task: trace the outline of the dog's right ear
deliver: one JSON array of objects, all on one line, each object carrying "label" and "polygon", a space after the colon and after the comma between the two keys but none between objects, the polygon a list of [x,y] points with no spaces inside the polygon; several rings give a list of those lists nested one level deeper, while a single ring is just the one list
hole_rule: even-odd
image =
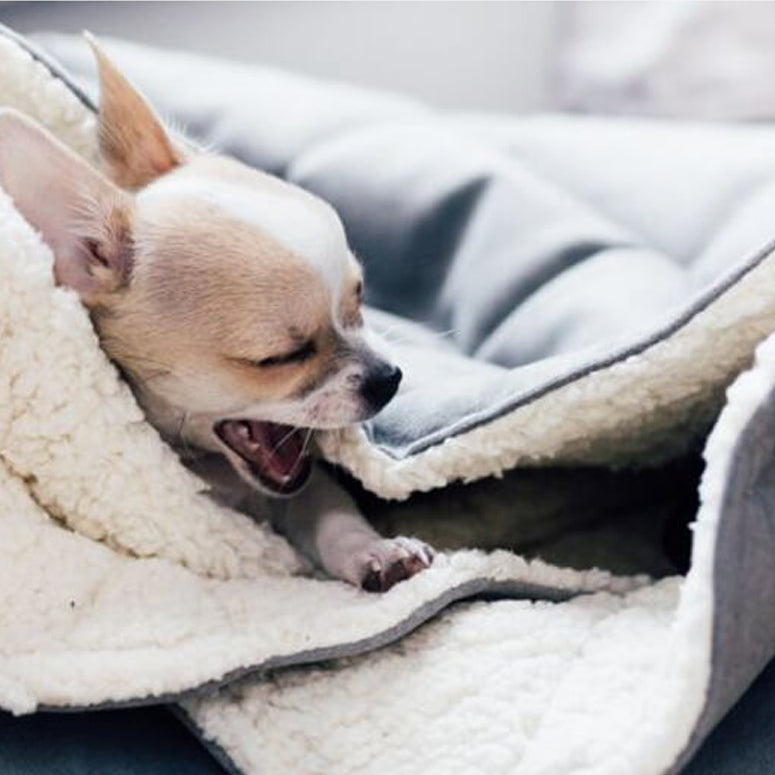
[{"label": "dog's right ear", "polygon": [[146,100],[128,81],[107,56],[98,41],[86,31],[84,36],[91,47],[98,64],[100,87],[99,128],[100,151],[107,172],[119,186],[129,189],[139,189],[182,163],[182,152],[174,146],[162,123]]},{"label": "dog's right ear", "polygon": [[0,114],[0,185],[13,199],[15,207],[42,236],[54,253],[56,283],[75,289],[87,306],[96,306],[104,300],[106,295],[122,287],[129,279],[132,257],[130,231],[131,197],[119,189],[104,176],[39,125],[15,110],[1,109]]}]

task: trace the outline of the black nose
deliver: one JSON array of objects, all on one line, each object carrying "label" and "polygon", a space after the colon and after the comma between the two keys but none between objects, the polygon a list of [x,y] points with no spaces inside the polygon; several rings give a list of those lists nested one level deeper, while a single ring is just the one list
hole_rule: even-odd
[{"label": "black nose", "polygon": [[403,374],[399,368],[388,364],[381,364],[380,366],[370,369],[363,381],[361,388],[361,395],[373,410],[377,411],[384,407],[395,395]]}]

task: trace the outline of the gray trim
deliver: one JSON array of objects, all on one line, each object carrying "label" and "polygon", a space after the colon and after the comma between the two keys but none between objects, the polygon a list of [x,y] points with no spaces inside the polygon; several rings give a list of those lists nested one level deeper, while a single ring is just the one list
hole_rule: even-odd
[{"label": "gray trim", "polygon": [[[773,463],[773,440],[775,432],[775,385],[771,385],[766,398],[760,404],[736,439],[730,455],[732,462],[724,492],[713,557],[713,620],[711,672],[704,705],[688,743],[674,763],[662,775],[677,775],[728,711],[741,697],[775,654],[775,639],[762,637],[761,630],[769,620],[770,636],[775,630],[771,607],[775,585],[775,569],[769,571],[768,583],[759,590],[758,577],[762,571],[754,566],[754,581],[759,597],[751,602],[736,573],[750,574],[745,553],[740,551],[742,542],[759,539],[742,525],[756,501],[754,494],[764,498],[762,479],[769,484],[770,503],[775,502],[775,477],[770,476]],[[746,625],[746,619],[758,622],[759,637],[748,643],[746,652],[732,648]],[[773,534],[767,525],[761,543],[768,539],[769,549],[773,544]],[[730,589],[741,593],[750,604],[750,608],[729,593]],[[749,521],[758,522],[755,516]]]},{"label": "gray trim", "polygon": [[66,72],[57,62],[26,38],[20,35],[4,25],[0,24],[0,35],[10,39],[48,69],[53,76],[62,81],[85,107],[95,113],[99,112],[98,107],[86,93]]},{"label": "gray trim", "polygon": [[245,772],[238,767],[223,747],[207,736],[204,731],[182,707],[178,705],[167,705],[167,709],[183,724],[202,746],[225,771],[231,775],[245,775]]},{"label": "gray trim", "polygon": [[669,323],[658,329],[650,335],[611,354],[573,370],[564,376],[557,377],[521,396],[509,398],[498,406],[466,417],[444,428],[403,447],[391,448],[370,441],[384,453],[395,460],[401,460],[414,456],[442,443],[447,439],[473,430],[508,414],[554,391],[591,374],[600,371],[641,353],[671,336],[684,327],[742,279],[747,274],[758,266],[775,252],[775,238],[751,256],[745,259],[702,293]]},{"label": "gray trim", "polygon": [[193,688],[176,692],[94,704],[61,706],[42,704],[36,707],[35,712],[60,712],[64,713],[97,710],[117,709],[150,705],[164,704],[185,699],[202,691],[209,691],[220,688],[251,674],[264,674],[278,669],[301,666],[335,659],[360,656],[398,641],[454,603],[474,598],[497,599],[523,599],[562,602],[578,596],[595,593],[591,591],[564,590],[512,580],[501,581],[485,577],[470,580],[446,590],[436,597],[421,604],[405,619],[371,636],[355,641],[324,647],[314,648],[286,655],[270,657],[263,661],[240,667],[228,672],[220,678],[200,684]]}]

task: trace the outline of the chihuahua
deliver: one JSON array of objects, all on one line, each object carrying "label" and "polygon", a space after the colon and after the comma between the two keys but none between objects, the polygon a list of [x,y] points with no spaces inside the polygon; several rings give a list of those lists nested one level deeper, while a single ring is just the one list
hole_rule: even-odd
[{"label": "chihuahua", "polygon": [[392,400],[401,379],[401,371],[380,353],[362,321],[362,271],[349,249],[341,221],[330,206],[308,192],[223,156],[213,154],[168,131],[145,99],[116,68],[93,38],[88,37],[98,64],[100,82],[99,137],[101,171],[92,167],[36,123],[12,109],[0,110],[0,182],[21,213],[53,250],[55,282],[74,290],[89,311],[104,350],[128,380],[148,419],[220,501],[258,517],[269,514],[275,527],[319,567],[332,576],[371,591],[383,591],[432,564],[431,548],[412,537],[382,538],[360,514],[350,496],[311,458],[310,443],[314,430],[340,427],[370,418]]}]

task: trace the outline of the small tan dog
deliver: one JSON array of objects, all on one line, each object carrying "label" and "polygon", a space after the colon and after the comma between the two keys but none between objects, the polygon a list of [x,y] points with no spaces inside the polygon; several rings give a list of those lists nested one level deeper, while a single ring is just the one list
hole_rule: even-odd
[{"label": "small tan dog", "polygon": [[298,548],[331,575],[373,591],[384,590],[430,565],[432,551],[420,541],[406,538],[382,539],[363,518],[347,494],[311,461],[308,446],[313,429],[340,427],[372,417],[395,395],[402,373],[368,342],[361,315],[362,274],[348,247],[342,224],[332,208],[309,193],[222,156],[205,153],[170,135],[147,103],[89,37],[98,62],[101,91],[99,135],[103,172],[95,170],[37,124],[15,111],[0,110],[0,182],[25,217],[55,252],[55,281],[76,291],[90,312],[104,349],[128,378],[149,420],[225,503],[256,515],[267,514],[267,495],[296,497],[272,502],[273,522]]}]

